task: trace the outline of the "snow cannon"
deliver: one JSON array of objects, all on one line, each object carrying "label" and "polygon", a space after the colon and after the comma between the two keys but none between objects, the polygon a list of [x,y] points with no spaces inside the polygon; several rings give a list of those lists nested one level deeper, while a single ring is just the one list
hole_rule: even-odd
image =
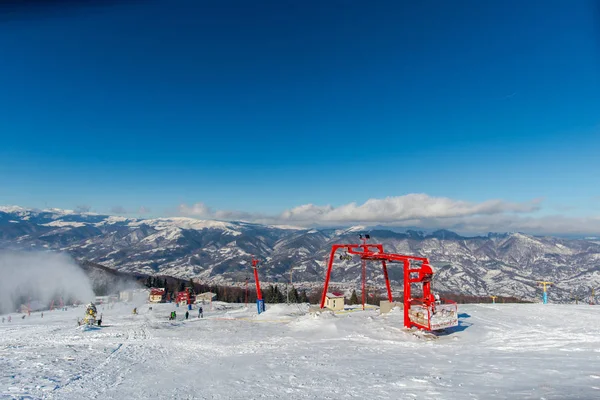
[{"label": "snow cannon", "polygon": [[86,306],[86,310],[85,315],[82,322],[85,325],[96,325],[97,321],[96,317],[97,315],[97,311],[96,307],[94,303],[90,303]]}]

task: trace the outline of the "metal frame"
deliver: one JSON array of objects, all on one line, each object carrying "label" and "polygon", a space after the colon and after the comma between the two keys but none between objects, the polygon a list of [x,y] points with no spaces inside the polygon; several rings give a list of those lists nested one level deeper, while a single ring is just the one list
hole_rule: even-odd
[{"label": "metal frame", "polygon": [[[362,264],[362,274],[363,304],[364,301],[366,261],[381,261],[388,299],[392,303],[393,299],[387,268],[387,263],[402,263],[404,272],[404,326],[408,328],[415,327],[431,331],[431,317],[430,310],[435,311],[436,300],[431,290],[431,283],[433,276],[433,271],[427,258],[391,253],[385,253],[382,244],[368,244],[364,238],[362,244],[333,244],[328,262],[324,286],[321,299],[320,308],[324,308],[335,254],[339,249],[345,249],[346,253],[360,256]],[[410,319],[410,309],[412,305],[426,307],[428,312],[427,325],[421,324]],[[413,298],[411,294],[411,284],[423,284],[423,298]],[[412,262],[420,262],[420,265],[412,265]],[[451,301],[445,300],[448,304],[456,304]]]}]

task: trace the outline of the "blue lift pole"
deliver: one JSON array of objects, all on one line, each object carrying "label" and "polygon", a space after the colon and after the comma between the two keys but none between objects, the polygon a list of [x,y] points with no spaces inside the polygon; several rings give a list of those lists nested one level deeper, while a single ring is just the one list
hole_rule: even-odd
[{"label": "blue lift pole", "polygon": [[553,283],[552,282],[544,281],[538,281],[538,284],[542,285],[543,289],[543,294],[542,301],[543,299],[543,304],[547,304],[547,287],[553,285]]}]

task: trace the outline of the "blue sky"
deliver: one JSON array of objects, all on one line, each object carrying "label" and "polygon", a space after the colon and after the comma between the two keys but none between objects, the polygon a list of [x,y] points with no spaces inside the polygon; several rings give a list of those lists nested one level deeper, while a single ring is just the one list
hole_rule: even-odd
[{"label": "blue sky", "polygon": [[110,2],[111,6],[75,7],[21,7],[0,15],[0,204],[68,208],[87,204],[95,212],[108,213],[120,207],[134,214],[143,206],[154,215],[180,214],[182,205],[205,204],[215,209],[274,215],[304,204],[339,207],[349,203],[419,193],[477,204],[493,199],[519,204],[544,199],[530,216],[592,217],[600,215],[600,188],[598,182],[600,139],[600,13],[591,1],[542,1],[376,2],[188,1]]}]

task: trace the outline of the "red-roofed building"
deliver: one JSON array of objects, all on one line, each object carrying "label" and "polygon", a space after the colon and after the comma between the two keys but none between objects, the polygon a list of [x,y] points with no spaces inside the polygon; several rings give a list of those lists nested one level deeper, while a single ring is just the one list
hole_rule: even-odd
[{"label": "red-roofed building", "polygon": [[149,301],[152,303],[161,303],[165,301],[165,296],[166,292],[165,288],[151,288],[150,290]]},{"label": "red-roofed building", "polygon": [[194,303],[195,299],[195,297],[191,292],[190,288],[186,288],[186,290],[177,293],[176,298],[176,303],[180,304],[181,306],[186,305]]},{"label": "red-roofed building", "polygon": [[345,298],[343,293],[337,292],[328,292],[326,295],[326,300],[325,307],[331,310],[337,311],[338,310],[343,310],[344,308],[344,304]]}]

